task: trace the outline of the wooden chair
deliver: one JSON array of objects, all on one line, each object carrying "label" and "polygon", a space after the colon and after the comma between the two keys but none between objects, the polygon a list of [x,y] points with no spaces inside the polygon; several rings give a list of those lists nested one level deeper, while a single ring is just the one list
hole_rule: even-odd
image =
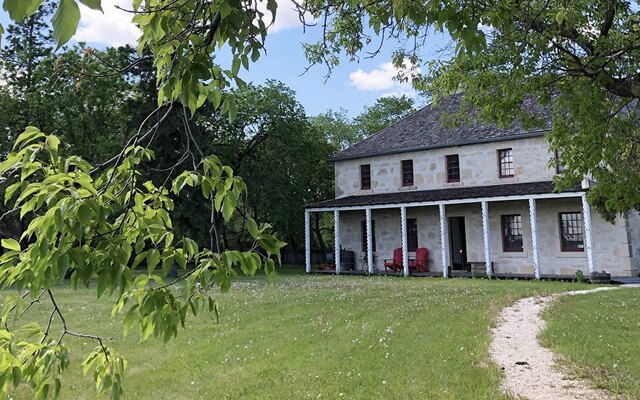
[{"label": "wooden chair", "polygon": [[389,269],[393,271],[398,271],[402,270],[402,259],[403,257],[402,248],[395,248],[393,254],[393,259],[390,259],[384,260],[385,273]]},{"label": "wooden chair", "polygon": [[429,272],[428,257],[428,249],[423,247],[416,250],[416,256],[414,260],[410,260],[409,264],[409,268],[418,272]]}]

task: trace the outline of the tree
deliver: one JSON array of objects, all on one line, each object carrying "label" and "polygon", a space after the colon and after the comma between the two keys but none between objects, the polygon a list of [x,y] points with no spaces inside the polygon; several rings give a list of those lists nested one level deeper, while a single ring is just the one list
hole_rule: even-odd
[{"label": "tree", "polygon": [[38,116],[38,111],[42,109],[37,85],[44,79],[38,70],[41,61],[51,55],[53,41],[49,26],[43,21],[53,13],[53,2],[47,1],[31,15],[23,21],[10,25],[7,30],[0,60],[0,78],[4,84],[0,90],[0,117],[2,121],[2,126],[5,130],[2,140],[1,147],[2,154],[6,154],[10,147],[11,142],[24,126],[35,123]]},{"label": "tree", "polygon": [[414,100],[404,95],[400,97],[384,97],[377,99],[374,105],[365,107],[363,111],[354,118],[349,117],[347,110],[341,109],[337,111],[329,110],[314,117],[311,120],[314,127],[325,135],[327,139],[333,146],[336,152],[354,145],[367,137],[396,122],[414,110]]},{"label": "tree", "polygon": [[369,136],[398,121],[410,113],[414,111],[414,100],[405,95],[398,97],[385,97],[379,98],[373,106],[366,107],[364,111],[355,118],[354,122],[365,136]]},{"label": "tree", "polygon": [[329,110],[316,116],[311,119],[312,123],[316,129],[324,133],[327,139],[337,151],[343,150],[361,141],[364,137],[361,130],[356,127],[354,123],[348,115],[346,109],[341,109],[337,111]]},{"label": "tree", "polygon": [[397,67],[409,64],[417,68],[421,63],[421,50],[432,31],[445,31],[452,38],[452,59],[428,63],[429,75],[405,74],[402,78],[411,80],[416,87],[439,99],[456,91],[465,92],[463,114],[473,107],[480,110],[481,117],[504,125],[519,117],[528,125],[540,123],[540,115],[533,115],[526,103],[531,100],[552,105],[552,129],[547,136],[550,146],[561,152],[567,173],[557,180],[558,188],[569,186],[589,175],[598,183],[588,193],[591,203],[608,218],[636,207],[640,204],[640,164],[638,154],[638,99],[640,95],[640,36],[638,7],[630,1],[617,0],[602,2],[529,1],[523,2],[501,1],[486,2],[450,1],[399,2],[391,0],[373,2],[330,2],[323,0],[309,0],[304,7],[317,19],[325,22],[323,40],[305,47],[310,62],[335,66],[340,52],[356,58],[376,34],[380,40],[396,39],[413,45],[397,48],[393,60]]},{"label": "tree", "polygon": [[250,191],[243,200],[240,214],[227,225],[219,217],[217,228],[224,238],[226,247],[236,244],[242,248],[246,234],[246,215],[258,220],[268,220],[273,225],[273,229],[295,249],[303,243],[303,215],[300,211],[305,204],[325,199],[333,194],[333,173],[329,158],[335,149],[328,143],[324,134],[313,129],[302,106],[297,100],[293,91],[280,82],[269,81],[259,86],[250,84],[232,91],[237,107],[237,117],[231,122],[214,110],[199,113],[195,124],[205,143],[203,150],[217,154],[223,162],[228,163],[245,181],[249,187],[260,187],[258,191]]},{"label": "tree", "polygon": [[[30,383],[37,399],[58,395],[61,387],[60,375],[68,366],[68,349],[65,344],[65,337],[77,336],[96,341],[96,348],[84,360],[85,373],[92,371],[98,393],[109,392],[114,400],[121,397],[126,360],[113,349],[106,338],[75,331],[56,302],[55,285],[69,273],[74,287],[95,281],[98,297],[107,292],[116,295],[112,314],[121,316],[124,335],[136,328],[142,340],[155,336],[167,340],[176,335],[188,316],[205,307],[215,313],[217,306],[210,289],[215,286],[228,291],[237,268],[250,275],[263,268],[270,275],[284,243],[268,232],[270,227],[247,218],[247,228],[253,240],[249,251],[217,250],[215,230],[210,230],[210,248],[200,248],[195,241],[173,230],[174,199],[190,188],[227,221],[233,216],[246,188],[244,182],[216,157],[205,155],[191,129],[191,118],[206,101],[231,117],[236,115],[236,103],[224,90],[233,82],[244,85],[237,77],[239,69],[260,56],[267,28],[262,11],[253,3],[218,3],[196,0],[168,0],[152,1],[132,0],[134,19],[143,32],[139,42],[141,53],[148,49],[156,71],[158,96],[157,105],[126,140],[121,150],[92,164],[77,155],[66,155],[69,146],[56,135],[46,134],[31,125],[16,137],[14,145],[0,166],[0,175],[16,181],[6,188],[5,199],[28,225],[20,239],[2,239],[3,253],[0,257],[0,287],[17,291],[6,297],[2,307],[0,390],[6,394],[10,384]],[[144,178],[154,166],[154,152],[149,148],[156,144],[158,129],[171,116],[179,116],[183,124],[182,142],[186,147],[176,163],[161,171],[166,175],[159,184]],[[52,35],[59,48],[73,36],[81,16],[76,0],[59,0],[52,21]],[[42,0],[4,0],[3,5],[14,21],[21,21],[37,12]],[[45,327],[22,321],[23,311],[46,298],[52,312]],[[230,51],[233,61],[228,69],[214,63],[213,53],[223,45]],[[184,271],[177,279],[166,277],[175,262]],[[93,9],[101,9],[100,0],[79,0]],[[276,2],[269,0],[266,8],[274,17]],[[145,266],[147,273],[139,275],[132,273],[140,265]],[[136,64],[138,59],[128,67],[111,69],[121,74]],[[89,97],[86,106],[97,100]]]},{"label": "tree", "polygon": [[[125,60],[134,53],[131,48],[111,49],[99,51],[80,46],[76,46],[59,54],[53,54],[54,43],[47,25],[43,22],[53,11],[53,2],[48,2],[24,22],[9,26],[5,46],[1,51],[0,74],[3,84],[0,90],[0,124],[5,130],[0,146],[0,153],[6,155],[11,149],[10,143],[27,125],[36,125],[47,132],[58,132],[68,151],[92,162],[101,160],[104,154],[115,154],[133,130],[128,124],[128,117],[124,105],[129,99],[138,97],[136,85],[130,74],[114,74],[108,66],[126,64]],[[11,217],[6,217],[1,223],[2,231],[17,239],[24,229],[24,219],[18,223]],[[3,213],[9,210],[0,206]],[[5,193],[0,187],[0,196]],[[121,96],[126,92],[130,96]]]},{"label": "tree", "polygon": [[[261,89],[266,94],[242,106],[253,113],[262,113],[261,120],[271,120],[266,130],[263,144],[255,149],[255,154],[236,169],[250,187],[261,187],[261,191],[250,191],[246,199],[254,219],[270,221],[278,233],[294,248],[299,248],[304,242],[304,214],[300,211],[304,205],[325,199],[333,195],[333,169],[329,159],[334,149],[327,141],[325,136],[311,126],[302,107],[295,99],[295,93],[281,85],[271,82]],[[271,94],[275,89],[278,94]]]}]

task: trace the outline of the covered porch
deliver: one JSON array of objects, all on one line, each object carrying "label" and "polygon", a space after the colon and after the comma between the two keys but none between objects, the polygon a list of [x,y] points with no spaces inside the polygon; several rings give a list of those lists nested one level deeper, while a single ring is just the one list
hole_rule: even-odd
[{"label": "covered porch", "polygon": [[[578,187],[566,192],[554,193],[552,182],[529,183],[476,187],[461,187],[443,190],[417,191],[346,197],[309,205],[305,210],[305,225],[306,271],[337,274],[347,274],[423,276],[479,276],[513,278],[575,278],[575,271],[580,268],[587,276],[595,271],[591,211],[585,191]],[[310,220],[312,213],[332,213],[334,222],[334,241],[333,258],[323,270],[311,268],[311,237]],[[582,247],[579,251],[560,254],[556,244],[561,233],[558,229],[558,210],[569,210],[582,214]],[[518,252],[506,252],[502,231],[505,216],[518,216],[518,226],[522,249]],[[417,252],[426,247],[428,254],[428,268],[415,268]],[[393,269],[385,268],[385,264],[397,264],[401,268]],[[340,250],[346,248],[353,252],[352,256]],[[560,268],[561,263],[567,264],[571,268]],[[342,257],[354,257],[345,263]],[[540,255],[540,248],[546,251]]]}]

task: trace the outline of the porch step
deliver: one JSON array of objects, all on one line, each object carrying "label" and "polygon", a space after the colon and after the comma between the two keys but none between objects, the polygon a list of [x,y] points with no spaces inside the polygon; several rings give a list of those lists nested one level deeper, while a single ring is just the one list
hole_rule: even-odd
[{"label": "porch step", "polygon": [[611,277],[611,281],[612,283],[621,284],[640,284],[640,277]]}]

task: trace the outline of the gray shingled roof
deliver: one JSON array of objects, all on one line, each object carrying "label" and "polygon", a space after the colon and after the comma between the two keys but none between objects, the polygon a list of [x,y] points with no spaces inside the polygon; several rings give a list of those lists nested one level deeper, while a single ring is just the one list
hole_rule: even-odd
[{"label": "gray shingled roof", "polygon": [[377,155],[400,153],[404,152],[503,140],[516,137],[540,136],[550,129],[550,115],[549,108],[540,106],[537,102],[530,100],[525,102],[524,106],[526,110],[545,121],[545,126],[541,128],[524,129],[518,120],[512,126],[505,128],[500,128],[493,124],[484,123],[476,116],[478,112],[471,112],[470,119],[474,123],[465,123],[453,125],[448,118],[443,116],[454,114],[460,110],[462,95],[458,94],[442,100],[436,105],[430,104],[351,147],[340,152],[332,157],[332,161],[354,159]]},{"label": "gray shingled roof", "polygon": [[[442,201],[494,197],[519,196],[554,193],[554,185],[552,181],[518,183],[486,186],[464,187],[431,190],[398,192],[352,196],[328,200],[308,205],[304,208],[331,208],[355,206],[367,206],[378,205]],[[564,192],[583,192],[579,184]]]}]

